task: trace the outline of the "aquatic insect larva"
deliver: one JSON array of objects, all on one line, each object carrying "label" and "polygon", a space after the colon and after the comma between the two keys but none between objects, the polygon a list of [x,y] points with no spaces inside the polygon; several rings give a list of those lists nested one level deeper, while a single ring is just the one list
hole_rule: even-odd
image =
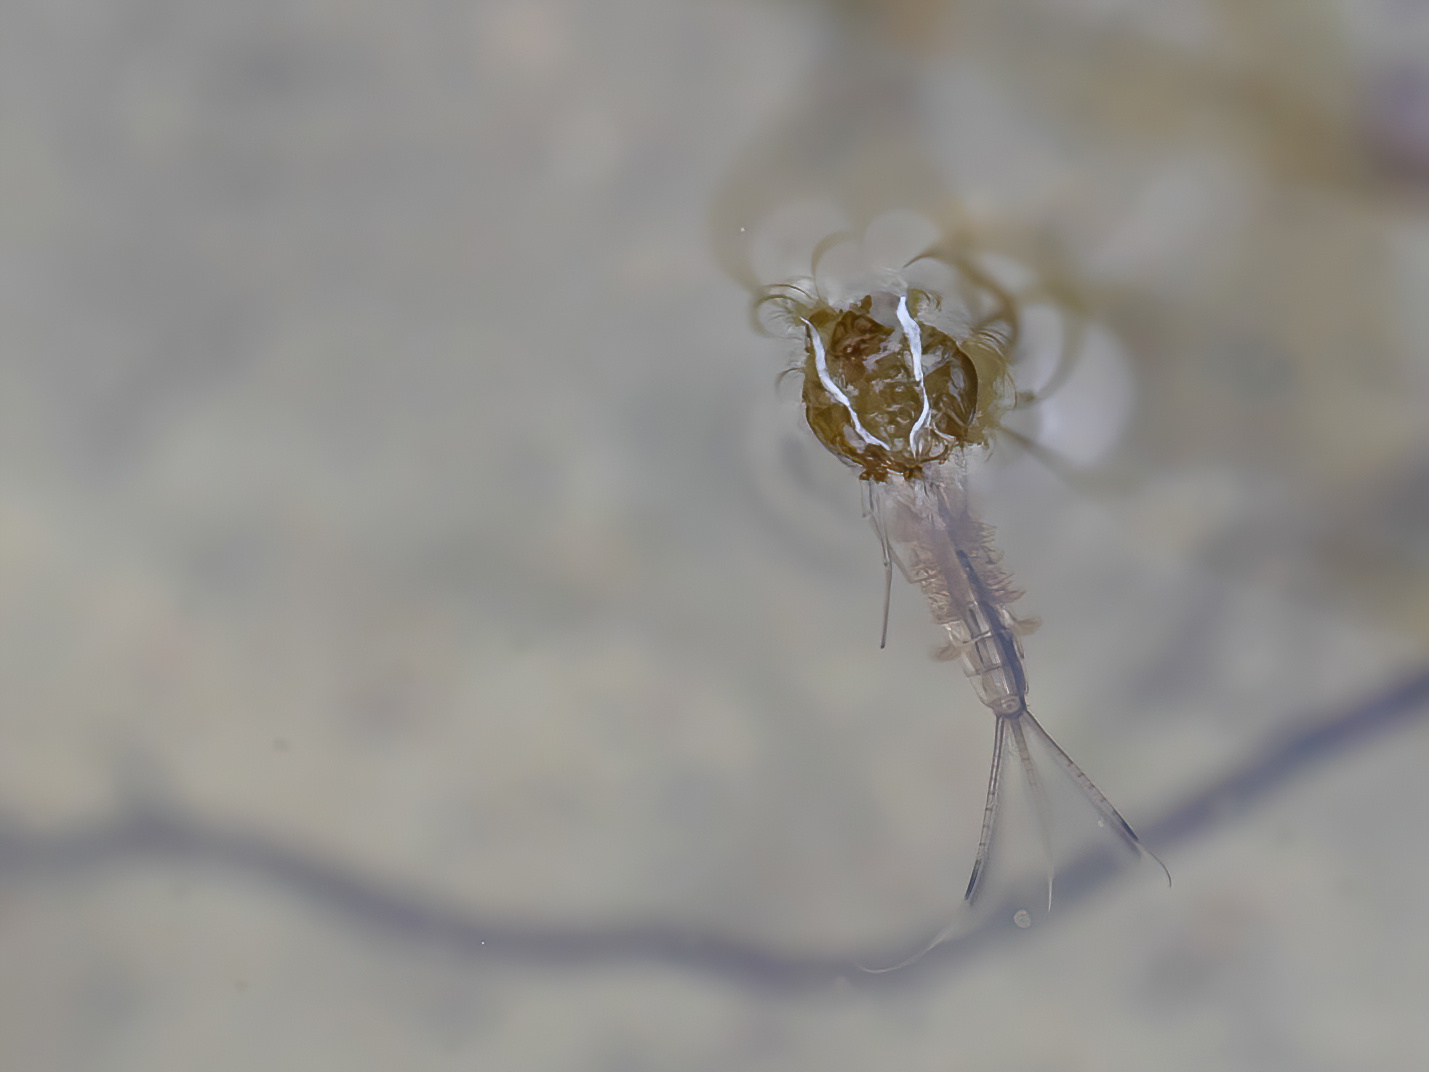
[{"label": "aquatic insect larva", "polygon": [[948,642],[940,657],[960,662],[980,701],[993,712],[995,722],[993,752],[977,856],[963,897],[970,904],[977,897],[995,843],[1008,749],[1015,749],[1027,782],[1048,860],[1048,907],[1052,896],[1050,807],[1028,740],[1037,741],[1126,845],[1151,856],[1126,820],[1029,712],[1020,636],[1032,627],[1010,609],[1018,596],[994,546],[991,529],[971,511],[967,490],[966,462],[989,446],[1013,397],[1009,362],[1020,335],[1017,301],[971,258],[946,249],[917,259],[952,270],[959,307],[946,309],[940,293],[910,285],[908,272],[888,272],[836,303],[827,299],[813,278],[768,287],[756,300],[756,312],[763,324],[778,324],[803,343],[800,364],[804,418],[820,444],[856,470],[865,487],[867,506],[885,553],[885,582],[890,584],[893,563],[922,591]]}]

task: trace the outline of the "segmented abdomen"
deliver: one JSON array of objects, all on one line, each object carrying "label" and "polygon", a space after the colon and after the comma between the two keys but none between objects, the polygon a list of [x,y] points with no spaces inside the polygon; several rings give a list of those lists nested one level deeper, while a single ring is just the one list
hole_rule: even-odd
[{"label": "segmented abdomen", "polygon": [[999,715],[1014,715],[1024,710],[1027,687],[1018,632],[1025,628],[1012,614],[1009,604],[1019,596],[997,564],[997,555],[990,542],[991,530],[969,514],[959,466],[929,466],[924,477],[912,480],[891,479],[874,491],[875,522],[880,526],[896,561],[910,581],[924,592],[935,620],[945,628],[950,645],[939,657],[959,660],[982,703]]},{"label": "segmented abdomen", "polygon": [[1015,715],[1025,708],[1026,683],[1020,642],[1014,630],[1015,621],[1005,607],[992,608],[978,600],[965,607],[959,619],[943,623],[950,639],[950,654],[956,654],[982,703],[999,715]]}]

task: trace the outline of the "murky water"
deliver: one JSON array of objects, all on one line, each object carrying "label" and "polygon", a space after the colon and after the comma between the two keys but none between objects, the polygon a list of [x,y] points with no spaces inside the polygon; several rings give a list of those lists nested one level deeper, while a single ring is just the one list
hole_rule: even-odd
[{"label": "murky water", "polygon": [[[11,9],[3,17],[5,269],[0,395],[0,675],[7,746],[0,758],[2,1065],[24,1069],[337,1068],[1411,1068],[1421,1048],[1425,865],[1411,849],[1425,807],[1419,694],[1389,692],[1420,669],[1427,628],[1422,284],[1428,275],[1413,12],[1385,3],[1343,24],[1286,4],[1237,24],[1238,5],[957,5],[897,5],[892,22],[859,29],[816,5],[490,4],[163,7],[131,0],[94,12]],[[799,192],[808,156],[772,173],[768,146],[790,128],[879,166],[847,178],[856,216],[947,191],[982,237],[1084,305],[1105,354],[1102,386],[1021,426],[1081,463],[1070,475],[1009,449],[975,488],[1041,629],[1026,641],[1038,716],[1167,858],[1175,888],[1147,868],[1058,877],[1066,908],[1024,930],[1012,919],[903,973],[865,975],[927,942],[963,894],[992,729],[966,685],[930,659],[926,608],[895,591],[887,650],[878,650],[883,570],[848,472],[802,440],[782,354],[749,328],[738,240],[719,228],[741,176],[772,207]],[[891,82],[838,76],[828,63],[852,42],[905,65]],[[1117,432],[1077,453],[1111,384],[1127,395]],[[1318,720],[1359,713],[1318,736],[1290,736]]]}]

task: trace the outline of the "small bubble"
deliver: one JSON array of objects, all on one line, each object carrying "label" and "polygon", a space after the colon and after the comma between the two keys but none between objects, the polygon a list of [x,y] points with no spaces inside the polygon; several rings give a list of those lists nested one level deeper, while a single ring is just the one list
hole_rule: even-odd
[{"label": "small bubble", "polygon": [[1105,828],[1105,821],[1102,819],[1098,819],[1097,824],[1099,828]]},{"label": "small bubble", "polygon": [[1014,915],[1014,922],[1018,928],[1025,929],[1029,928],[1032,923],[1031,917],[1027,910],[1023,909],[1019,909]]}]

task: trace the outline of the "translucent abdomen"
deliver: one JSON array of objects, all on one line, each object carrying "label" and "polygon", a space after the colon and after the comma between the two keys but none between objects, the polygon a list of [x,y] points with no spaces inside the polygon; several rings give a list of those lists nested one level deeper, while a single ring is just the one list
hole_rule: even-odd
[{"label": "translucent abdomen", "polygon": [[874,516],[894,558],[907,578],[923,591],[935,621],[944,629],[949,641],[939,657],[960,661],[981,702],[998,715],[1013,715],[1024,708],[1027,688],[1019,636],[1035,624],[1018,620],[1009,606],[1020,596],[999,564],[990,528],[976,519],[968,509],[960,464],[930,466],[914,479],[893,478],[873,489]]}]

